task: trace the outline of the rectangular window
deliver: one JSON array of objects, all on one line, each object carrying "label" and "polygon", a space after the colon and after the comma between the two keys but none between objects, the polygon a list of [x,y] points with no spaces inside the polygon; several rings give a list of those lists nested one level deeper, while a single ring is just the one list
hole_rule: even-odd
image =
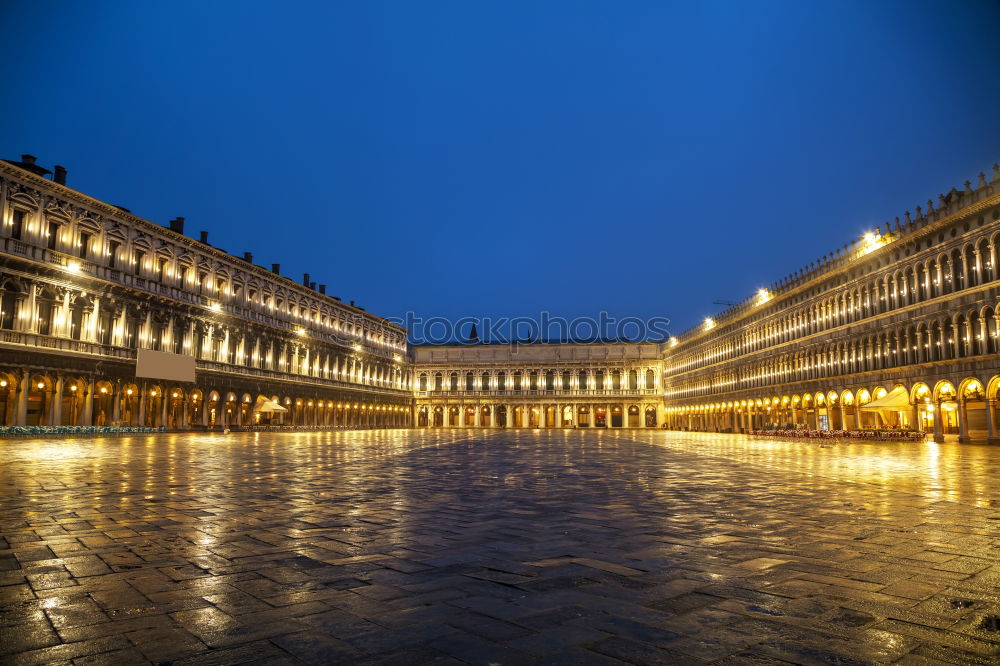
[{"label": "rectangular window", "polygon": [[54,251],[56,248],[60,225],[54,222],[50,222],[48,225],[47,238],[47,248]]},{"label": "rectangular window", "polygon": [[144,252],[140,250],[136,250],[135,255],[135,260],[134,271],[136,275],[142,275],[142,269],[145,256]]},{"label": "rectangular window", "polygon": [[109,244],[109,251],[108,266],[112,269],[116,267],[120,243],[116,241],[111,241]]},{"label": "rectangular window", "polygon": [[11,238],[17,240],[21,240],[23,232],[24,222],[26,214],[24,211],[14,209],[12,219]]},{"label": "rectangular window", "polygon": [[87,259],[88,257],[92,235],[85,232],[81,232],[79,250],[78,254],[81,259]]}]

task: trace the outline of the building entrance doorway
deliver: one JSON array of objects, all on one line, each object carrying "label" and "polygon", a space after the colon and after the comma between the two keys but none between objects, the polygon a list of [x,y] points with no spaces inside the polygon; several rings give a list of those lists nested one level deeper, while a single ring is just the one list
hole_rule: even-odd
[{"label": "building entrance doorway", "polygon": [[605,407],[597,407],[594,411],[594,427],[607,427],[607,411]]}]

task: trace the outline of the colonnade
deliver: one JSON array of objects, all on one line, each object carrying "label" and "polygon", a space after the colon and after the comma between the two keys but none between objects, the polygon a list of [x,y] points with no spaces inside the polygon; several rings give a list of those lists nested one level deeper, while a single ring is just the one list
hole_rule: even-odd
[{"label": "colonnade", "polygon": [[[406,427],[411,425],[411,408],[408,398],[360,394],[350,392],[294,390],[262,393],[236,387],[224,388],[224,384],[202,386],[182,385],[130,379],[106,378],[20,369],[0,370],[0,426],[118,425],[160,427],[173,429],[237,427],[264,424],[304,426],[377,427]],[[260,411],[260,406],[266,402],[279,405],[287,411]]]},{"label": "colonnade", "polygon": [[842,431],[889,429],[926,432],[936,442],[946,441],[1000,443],[997,427],[1000,374],[909,381],[872,387],[827,388],[808,392],[742,396],[737,399],[708,403],[667,406],[666,423],[670,429],[722,432],[743,432],[766,429],[796,429]]},{"label": "colonnade", "polygon": [[584,403],[549,403],[543,402],[481,403],[418,403],[416,409],[416,423],[418,427],[549,428],[657,428],[662,418],[659,402],[627,403],[588,402]]}]

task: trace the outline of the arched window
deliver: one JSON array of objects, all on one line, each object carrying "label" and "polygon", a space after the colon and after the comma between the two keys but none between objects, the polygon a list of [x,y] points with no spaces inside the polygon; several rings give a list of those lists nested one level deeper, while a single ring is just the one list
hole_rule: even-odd
[{"label": "arched window", "polygon": [[571,378],[571,373],[568,371],[564,371],[562,374],[562,390],[566,391],[570,390]]},{"label": "arched window", "polygon": [[585,390],[589,388],[588,383],[588,376],[586,370],[580,370],[578,374],[578,388],[581,390]]},{"label": "arched window", "polygon": [[434,391],[442,391],[442,373],[436,372],[434,378]]},{"label": "arched window", "polygon": [[629,371],[629,383],[628,388],[631,390],[638,390],[638,375],[637,371],[633,369]]},{"label": "arched window", "polygon": [[490,380],[489,382],[490,377],[488,373],[482,373],[480,380],[480,389],[485,391],[490,389]]},{"label": "arched window", "polygon": [[618,370],[614,370],[612,373],[612,390],[621,390],[621,372]]},{"label": "arched window", "polygon": [[545,389],[551,391],[555,389],[555,373],[551,370],[546,372],[545,379]]},{"label": "arched window", "polygon": [[418,387],[420,391],[427,391],[427,373],[420,373],[418,380]]},{"label": "arched window", "polygon": [[605,374],[603,370],[597,370],[595,373],[594,388],[598,390],[603,390],[605,387]]},{"label": "arched window", "polygon": [[51,291],[44,289],[38,295],[36,300],[37,306],[37,332],[42,335],[51,335],[53,331],[53,322],[55,311],[55,297]]},{"label": "arched window", "polygon": [[655,388],[655,374],[653,370],[650,369],[646,371],[646,380],[645,389],[651,389]]},{"label": "arched window", "polygon": [[513,384],[513,390],[518,391],[522,390],[522,383],[521,381],[522,377],[522,373],[519,371],[515,371],[513,377],[514,386]]},{"label": "arched window", "polygon": [[497,391],[506,391],[506,373],[502,371],[497,374]]},{"label": "arched window", "polygon": [[0,328],[7,330],[13,330],[15,325],[18,305],[23,293],[15,282],[6,282],[2,288],[2,294],[0,294]]},{"label": "arched window", "polygon": [[538,390],[538,375],[537,371],[531,371],[529,374],[529,388],[533,391]]},{"label": "arched window", "polygon": [[450,380],[449,387],[452,392],[458,390],[458,376],[457,372],[452,372],[450,375]]},{"label": "arched window", "polygon": [[465,390],[470,391],[474,391],[474,375],[471,371],[466,374],[466,383],[465,381],[466,386]]}]

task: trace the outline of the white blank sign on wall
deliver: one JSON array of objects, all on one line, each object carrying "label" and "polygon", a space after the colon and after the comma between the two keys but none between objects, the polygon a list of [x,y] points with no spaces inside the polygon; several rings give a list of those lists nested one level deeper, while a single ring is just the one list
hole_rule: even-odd
[{"label": "white blank sign on wall", "polygon": [[180,382],[195,382],[195,359],[191,356],[175,354],[144,349],[139,349],[137,358],[136,377],[152,378]]}]

